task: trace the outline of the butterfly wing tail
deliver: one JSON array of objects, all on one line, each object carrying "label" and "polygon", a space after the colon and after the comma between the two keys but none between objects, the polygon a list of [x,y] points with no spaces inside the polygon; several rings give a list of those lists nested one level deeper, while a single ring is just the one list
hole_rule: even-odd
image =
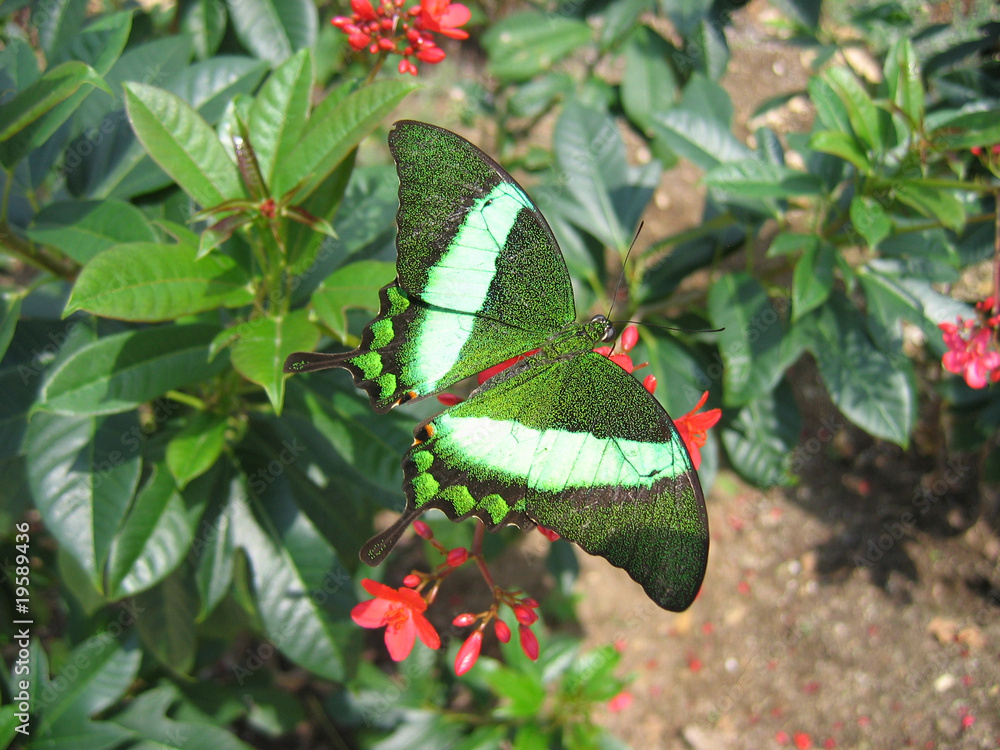
[{"label": "butterfly wing tail", "polygon": [[317,352],[295,352],[287,357],[283,367],[283,373],[302,373],[334,368],[343,367],[348,354],[333,354]]},{"label": "butterfly wing tail", "polygon": [[380,564],[394,547],[407,527],[421,515],[423,511],[409,506],[392,525],[372,538],[361,548],[359,556],[361,560],[370,566],[374,567]]}]

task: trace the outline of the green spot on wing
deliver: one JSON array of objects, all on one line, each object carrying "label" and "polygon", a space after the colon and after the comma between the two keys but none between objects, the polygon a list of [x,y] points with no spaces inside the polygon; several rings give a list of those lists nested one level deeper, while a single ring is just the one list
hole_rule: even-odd
[{"label": "green spot on wing", "polygon": [[370,351],[350,359],[349,362],[359,368],[367,380],[376,380],[383,371],[382,359],[378,353]]},{"label": "green spot on wing", "polygon": [[500,524],[510,511],[510,507],[501,495],[491,494],[486,496],[481,500],[480,505],[490,516],[494,524]]},{"label": "green spot on wing", "polygon": [[452,505],[457,516],[461,516],[472,511],[475,507],[475,501],[468,488],[463,485],[454,485],[445,488],[440,492],[439,497]]},{"label": "green spot on wing", "polygon": [[403,292],[396,286],[392,286],[387,289],[386,296],[389,303],[388,316],[393,317],[398,316],[407,310],[409,306],[409,300]]},{"label": "green spot on wing", "polygon": [[381,397],[383,401],[390,399],[395,392],[397,387],[397,379],[395,375],[391,373],[386,373],[376,379],[376,383],[380,386],[381,392]]},{"label": "green spot on wing", "polygon": [[433,455],[430,451],[422,450],[414,453],[412,457],[413,462],[419,472],[426,472],[430,467],[433,462]]},{"label": "green spot on wing", "polygon": [[421,507],[433,500],[439,489],[440,485],[429,473],[421,473],[414,477],[412,481],[415,497],[415,503],[416,507]]},{"label": "green spot on wing", "polygon": [[389,318],[374,320],[369,326],[371,330],[373,337],[370,347],[373,349],[380,349],[391,343],[394,335],[394,330],[392,322]]}]

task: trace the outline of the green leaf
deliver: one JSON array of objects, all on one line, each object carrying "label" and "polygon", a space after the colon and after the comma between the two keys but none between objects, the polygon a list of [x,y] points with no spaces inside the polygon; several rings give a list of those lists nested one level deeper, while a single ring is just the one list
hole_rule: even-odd
[{"label": "green leaf", "polygon": [[349,309],[377,310],[377,292],[395,277],[395,264],[382,261],[366,260],[350,264],[342,267],[329,276],[313,294],[311,300],[318,319],[331,330],[343,344],[348,342],[348,322],[346,312]]},{"label": "green leaf", "polygon": [[313,192],[325,179],[369,133],[382,123],[385,118],[415,86],[408,82],[397,80],[381,80],[353,92],[345,98],[329,97],[317,106],[297,142],[277,166],[271,188],[274,195],[282,195],[301,183],[297,198],[301,200]]},{"label": "green leaf", "polygon": [[20,315],[23,297],[19,296],[0,295],[0,360],[2,360],[13,338]]},{"label": "green leaf", "polygon": [[852,226],[863,236],[869,247],[876,248],[880,242],[888,236],[892,230],[892,223],[882,204],[874,198],[855,195],[851,201],[849,212]]},{"label": "green leaf", "polygon": [[108,592],[110,597],[116,600],[148,589],[160,582],[180,564],[191,545],[204,503],[201,498],[186,499],[177,488],[170,473],[163,464],[156,464],[151,477],[137,495],[122,526],[115,535],[108,566]]},{"label": "green leaf", "polygon": [[152,322],[168,320],[221,307],[240,307],[253,303],[253,293],[250,281],[236,260],[217,252],[196,261],[197,248],[185,244],[129,243],[104,251],[87,264],[77,279],[63,315],[82,310],[99,315],[123,320]]},{"label": "green leaf", "polygon": [[927,126],[933,129],[933,139],[940,148],[954,150],[970,148],[975,146],[986,147],[1000,142],[1000,109],[980,109],[981,105],[977,102],[970,106],[977,107],[972,111],[965,111],[965,108],[956,112],[952,112],[935,119],[932,126],[930,113],[927,117]]},{"label": "green leaf", "polygon": [[228,461],[217,463],[206,479],[212,481],[208,507],[203,515],[190,549],[190,555],[196,565],[195,576],[200,606],[197,616],[199,622],[204,620],[220,603],[229,592],[234,572],[233,507],[232,498],[240,498],[246,503],[245,475],[236,472]]},{"label": "green leaf", "polygon": [[195,628],[195,616],[198,610],[198,602],[187,577],[179,569],[167,577],[161,584],[135,595],[135,607],[143,611],[144,616],[138,619],[138,633],[145,647],[162,665],[176,674],[188,674],[194,665],[197,643]]},{"label": "green leaf", "polygon": [[813,331],[809,341],[809,348],[817,361],[822,378],[835,404],[846,417],[873,436],[885,439],[905,447],[913,424],[916,395],[913,384],[906,374],[895,367],[889,357],[874,346],[867,333],[864,319],[846,298],[834,293],[826,305],[811,316]]},{"label": "green leaf", "polygon": [[723,28],[715,19],[703,18],[700,22],[698,28],[689,38],[689,44],[686,50],[695,53],[694,64],[699,71],[713,80],[720,80],[726,72],[730,55]]},{"label": "green leaf", "polygon": [[251,746],[241,741],[225,728],[214,726],[203,719],[199,721],[182,721],[171,718],[172,707],[180,698],[178,689],[174,685],[167,684],[140,692],[123,711],[113,715],[112,721],[131,730],[144,741],[136,746],[150,750],[252,750]]},{"label": "green leaf", "polygon": [[203,207],[212,207],[231,198],[244,197],[244,191],[235,165],[227,154],[210,126],[185,102],[173,94],[145,84],[130,82],[124,84],[126,108],[132,127],[143,146],[156,163],[190,196]]},{"label": "green leaf", "polygon": [[166,464],[179,487],[182,488],[193,479],[205,473],[216,462],[225,445],[225,435],[228,422],[225,416],[214,412],[197,412],[192,415],[184,428],[169,441],[166,451]]},{"label": "green leaf", "polygon": [[272,185],[275,180],[275,173],[297,144],[305,126],[310,108],[310,98],[313,82],[313,61],[308,49],[303,49],[287,60],[271,74],[260,91],[254,98],[251,110],[249,127],[261,172],[267,185]]},{"label": "green leaf", "polygon": [[[65,686],[63,690],[51,690],[55,698],[46,706],[38,727],[39,734],[43,736],[64,721],[77,722],[79,718],[93,716],[112,705],[121,698],[137,676],[142,655],[133,638],[129,637],[124,642],[111,636],[106,630],[99,635],[86,639],[67,656],[62,668],[52,675],[49,686]],[[136,609],[121,609],[122,620],[119,625],[129,625],[141,614]]]},{"label": "green leaf", "polygon": [[318,28],[318,18],[315,4],[308,0],[230,0],[227,4],[236,34],[240,41],[254,56],[268,61],[274,65],[280,64],[297,51],[315,45]]},{"label": "green leaf", "polygon": [[895,106],[905,115],[910,129],[918,129],[923,122],[925,94],[921,77],[920,63],[910,39],[903,35],[891,48],[885,60],[884,75],[890,98]]},{"label": "green leaf", "polygon": [[233,526],[236,542],[245,552],[250,566],[254,599],[265,634],[286,656],[313,673],[330,680],[342,681],[360,646],[360,633],[349,617],[350,604],[355,601],[349,585],[350,577],[338,562],[336,553],[318,533],[287,493],[275,497],[272,489],[281,482],[264,485],[263,494],[251,497],[252,509],[246,501],[234,498]]},{"label": "green leaf", "polygon": [[964,204],[960,201],[953,191],[934,186],[923,185],[915,181],[907,181],[894,184],[894,192],[897,199],[901,202],[913,208],[923,215],[936,219],[944,226],[957,232],[961,230],[965,223],[966,218]]},{"label": "green leaf", "polygon": [[55,201],[46,205],[35,217],[32,225],[27,231],[28,236],[36,242],[56,248],[77,262],[84,264],[101,252],[117,244],[132,242],[151,242],[157,239],[156,233],[141,211],[130,203],[112,199],[98,201]]},{"label": "green leaf", "polygon": [[625,69],[621,85],[621,104],[629,119],[644,131],[650,130],[653,111],[666,110],[676,103],[679,97],[679,86],[673,69],[668,62],[676,50],[673,45],[648,26],[639,26],[625,50]]},{"label": "green leaf", "polygon": [[852,131],[861,143],[870,150],[880,154],[884,149],[884,136],[881,125],[881,114],[868,93],[854,74],[846,68],[835,67],[826,70],[822,75],[823,79],[833,90],[845,106]]},{"label": "green leaf", "polygon": [[310,321],[306,310],[298,310],[291,313],[274,317],[262,317],[243,324],[239,330],[240,338],[232,348],[231,357],[233,367],[250,381],[263,386],[276,412],[280,414],[284,400],[285,382],[287,376],[283,372],[284,362],[288,355],[296,351],[313,349],[318,341],[318,331]]},{"label": "green leaf", "polygon": [[[632,32],[640,33],[649,27],[638,26],[638,19],[645,12],[652,10],[655,4],[654,0],[624,0],[606,6],[603,13],[599,36],[599,45],[601,50],[605,52],[617,49]],[[623,83],[628,78],[627,74],[623,79]]]},{"label": "green leaf", "polygon": [[514,14],[491,26],[481,40],[488,54],[490,72],[503,83],[508,82],[526,81],[550,69],[554,64],[591,40],[592,32],[588,25],[582,21],[554,14],[547,14],[536,11],[525,11]]},{"label": "green leaf", "polygon": [[725,329],[718,336],[719,348],[723,361],[723,378],[726,406],[741,406],[773,389],[782,374],[779,352],[783,333],[781,320],[759,282],[743,272],[726,274],[710,287],[708,305],[713,326]]},{"label": "green leaf", "polygon": [[94,69],[82,62],[73,61],[62,64],[45,72],[43,76],[22,91],[9,101],[0,106],[0,141],[5,141],[24,129],[40,118],[83,86],[97,87],[111,93],[103,79]]},{"label": "green leaf", "polygon": [[822,186],[817,178],[809,174],[776,164],[765,162],[758,157],[739,161],[733,161],[718,165],[707,172],[703,179],[705,184],[718,188],[738,197],[755,199],[784,198],[820,194]]},{"label": "green leaf", "polygon": [[569,98],[576,87],[571,75],[560,72],[553,72],[535,78],[517,87],[510,97],[509,103],[512,113],[519,117],[536,117],[541,115],[559,100]]},{"label": "green leaf", "polygon": [[659,171],[654,164],[652,169],[636,170],[628,167],[624,142],[614,120],[605,113],[574,101],[567,104],[556,126],[555,151],[558,165],[572,201],[558,202],[564,216],[589,232],[606,246],[623,252],[631,242],[633,230],[659,181]]},{"label": "green leaf", "polygon": [[28,485],[37,508],[50,533],[58,540],[60,547],[74,558],[94,586],[103,591],[104,566],[110,550],[111,536],[124,518],[140,476],[139,438],[143,436],[135,413],[100,420],[90,417],[68,417],[37,412],[28,424],[23,447],[27,463]]},{"label": "green leaf", "polygon": [[793,272],[792,293],[792,320],[797,321],[810,311],[824,303],[829,296],[833,286],[836,249],[826,243],[821,243],[807,249],[799,259]]},{"label": "green leaf", "polygon": [[721,432],[722,441],[732,465],[741,476],[758,487],[766,487],[789,484],[792,480],[790,469],[791,458],[799,440],[801,420],[792,389],[783,378],[775,390],[761,395],[746,404],[734,415],[727,413]]},{"label": "green leaf", "polygon": [[545,688],[537,676],[501,666],[484,674],[484,680],[504,701],[495,711],[496,715],[508,718],[520,718],[537,716],[538,708],[545,700]]},{"label": "green leaf", "polygon": [[812,76],[807,85],[807,90],[811,101],[816,110],[819,122],[828,130],[847,135],[853,135],[852,129],[846,106],[838,95],[836,90],[823,78],[819,76]]},{"label": "green leaf", "polygon": [[108,414],[129,410],[170,390],[210,378],[225,365],[225,359],[207,362],[208,346],[217,331],[213,326],[194,324],[190,325],[172,325],[128,331],[102,338],[79,349],[53,370],[41,393],[40,409],[66,415]]},{"label": "green leaf", "polygon": [[180,29],[183,35],[191,39],[194,45],[196,57],[203,60],[211,57],[222,42],[227,24],[228,17],[226,4],[217,2],[213,0],[196,0],[184,4],[180,9]]},{"label": "green leaf", "polygon": [[862,173],[869,173],[871,169],[871,164],[867,156],[858,143],[855,137],[851,134],[832,131],[821,131],[813,134],[809,140],[809,147],[814,150],[840,157],[854,166]]},{"label": "green leaf", "polygon": [[735,161],[752,158],[753,154],[747,147],[735,138],[728,126],[710,117],[681,108],[676,107],[663,112],[652,112],[652,129],[672,150],[701,168],[707,170],[729,161]]}]

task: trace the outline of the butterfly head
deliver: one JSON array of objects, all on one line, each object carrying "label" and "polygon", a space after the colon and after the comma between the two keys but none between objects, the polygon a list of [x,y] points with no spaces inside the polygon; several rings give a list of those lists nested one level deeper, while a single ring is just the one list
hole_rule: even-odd
[{"label": "butterfly head", "polygon": [[598,340],[605,343],[611,343],[616,339],[617,335],[615,327],[604,315],[598,314],[593,317],[590,322],[590,326],[595,330],[595,333],[599,334]]}]

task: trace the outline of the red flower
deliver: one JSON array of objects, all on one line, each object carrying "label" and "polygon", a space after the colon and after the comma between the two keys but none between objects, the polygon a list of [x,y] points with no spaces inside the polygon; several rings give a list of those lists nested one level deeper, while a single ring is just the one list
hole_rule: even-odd
[{"label": "red flower", "polygon": [[981,321],[964,320],[959,316],[957,325],[947,322],[939,324],[944,342],[949,350],[942,358],[942,365],[949,372],[963,376],[970,388],[983,388],[990,382],[1000,382],[1000,355],[994,337],[1000,321],[1000,315],[992,315],[994,304],[993,296],[975,305],[981,316]]},{"label": "red flower", "polygon": [[696,413],[706,403],[709,393],[706,391],[692,410],[678,418],[674,420],[675,427],[683,440],[691,457],[694,468],[698,469],[701,461],[700,448],[707,442],[707,430],[714,426],[721,417],[721,409],[712,409],[701,414]]},{"label": "red flower", "polygon": [[608,703],[608,710],[612,712],[619,712],[626,709],[633,703],[633,695],[627,691],[622,691],[613,697]]},{"label": "red flower", "polygon": [[421,0],[420,7],[423,27],[429,31],[436,32],[455,39],[468,39],[468,33],[457,28],[468,22],[471,17],[471,12],[467,7],[459,3],[450,3],[450,0]]},{"label": "red flower", "polygon": [[520,643],[524,652],[530,660],[537,661],[539,654],[539,644],[537,638],[530,627],[531,626],[519,625],[519,635]]},{"label": "red flower", "polygon": [[386,627],[385,642],[391,658],[395,661],[401,661],[410,654],[417,635],[428,648],[437,649],[441,644],[440,637],[424,615],[428,605],[419,594],[408,588],[395,589],[370,579],[362,579],[362,587],[376,599],[360,603],[352,609],[351,616],[355,623],[366,628]]}]

